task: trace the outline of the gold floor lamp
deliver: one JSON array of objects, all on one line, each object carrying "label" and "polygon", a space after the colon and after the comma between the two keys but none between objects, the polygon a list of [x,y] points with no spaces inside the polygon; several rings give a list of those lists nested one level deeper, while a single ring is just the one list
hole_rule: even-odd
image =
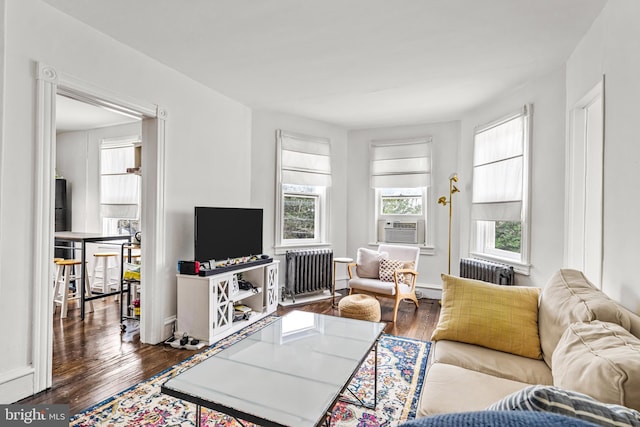
[{"label": "gold floor lamp", "polygon": [[448,274],[451,274],[451,245],[452,223],[452,195],[455,193],[460,191],[454,184],[454,182],[458,182],[458,177],[456,173],[453,173],[449,178],[449,199],[447,200],[446,196],[442,196],[438,199],[438,203],[444,206],[449,205],[449,218],[448,241]]}]

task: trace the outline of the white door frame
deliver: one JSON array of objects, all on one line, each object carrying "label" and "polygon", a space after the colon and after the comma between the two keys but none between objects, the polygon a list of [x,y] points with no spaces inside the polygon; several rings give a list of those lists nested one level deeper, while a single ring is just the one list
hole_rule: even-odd
[{"label": "white door frame", "polygon": [[143,207],[140,219],[144,227],[144,240],[141,251],[144,262],[141,268],[142,285],[145,290],[145,297],[141,302],[142,315],[140,326],[140,338],[143,343],[157,343],[161,341],[164,327],[163,317],[164,295],[160,281],[163,271],[165,248],[165,211],[164,206],[165,192],[164,167],[166,110],[154,104],[141,102],[122,95],[115,95],[57,71],[54,67],[36,62],[37,103],[36,108],[36,147],[35,179],[33,264],[34,268],[33,299],[33,344],[34,394],[52,386],[53,290],[50,284],[53,271],[53,225],[54,192],[56,125],[56,93],[73,93],[78,97],[140,117],[143,123],[142,168],[144,175],[142,182]]},{"label": "white door frame", "polygon": [[[604,78],[584,95],[569,111],[569,141],[566,154],[565,241],[565,266],[583,271],[598,287],[602,287],[604,195]],[[592,111],[598,111],[595,115],[597,122],[592,122]]]}]

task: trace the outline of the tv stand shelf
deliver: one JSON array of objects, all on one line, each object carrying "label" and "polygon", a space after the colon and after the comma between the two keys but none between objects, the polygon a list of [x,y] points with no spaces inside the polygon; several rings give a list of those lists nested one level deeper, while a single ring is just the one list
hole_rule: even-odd
[{"label": "tv stand shelf", "polygon": [[[223,271],[216,267],[215,274],[207,276],[177,274],[177,323],[176,332],[180,337],[185,333],[191,337],[211,343],[223,338],[259,320],[276,311],[278,303],[278,260],[268,259],[234,265],[235,269]],[[247,320],[234,321],[234,304],[242,304],[251,308],[251,314]],[[239,276],[253,285],[255,290],[244,290],[238,289]]]},{"label": "tv stand shelf", "polygon": [[241,290],[237,293],[233,295],[230,297],[233,302],[238,302],[250,297],[251,297],[257,294],[262,293],[262,288],[255,288],[255,290]]}]

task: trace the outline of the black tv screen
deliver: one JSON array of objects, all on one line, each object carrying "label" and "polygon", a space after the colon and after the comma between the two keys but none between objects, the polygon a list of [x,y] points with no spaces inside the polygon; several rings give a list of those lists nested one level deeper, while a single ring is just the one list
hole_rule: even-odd
[{"label": "black tv screen", "polygon": [[213,260],[220,261],[228,259],[262,254],[263,244],[263,210],[255,208],[199,207],[195,207],[195,228],[194,232],[195,242],[195,260],[202,262]]}]

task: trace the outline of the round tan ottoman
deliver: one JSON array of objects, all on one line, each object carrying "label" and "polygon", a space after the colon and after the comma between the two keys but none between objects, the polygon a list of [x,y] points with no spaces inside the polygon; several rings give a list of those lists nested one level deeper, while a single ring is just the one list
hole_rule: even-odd
[{"label": "round tan ottoman", "polygon": [[379,322],[381,318],[381,314],[380,305],[376,298],[368,295],[360,294],[355,294],[353,295],[349,295],[341,299],[338,306],[340,316],[342,317]]}]

